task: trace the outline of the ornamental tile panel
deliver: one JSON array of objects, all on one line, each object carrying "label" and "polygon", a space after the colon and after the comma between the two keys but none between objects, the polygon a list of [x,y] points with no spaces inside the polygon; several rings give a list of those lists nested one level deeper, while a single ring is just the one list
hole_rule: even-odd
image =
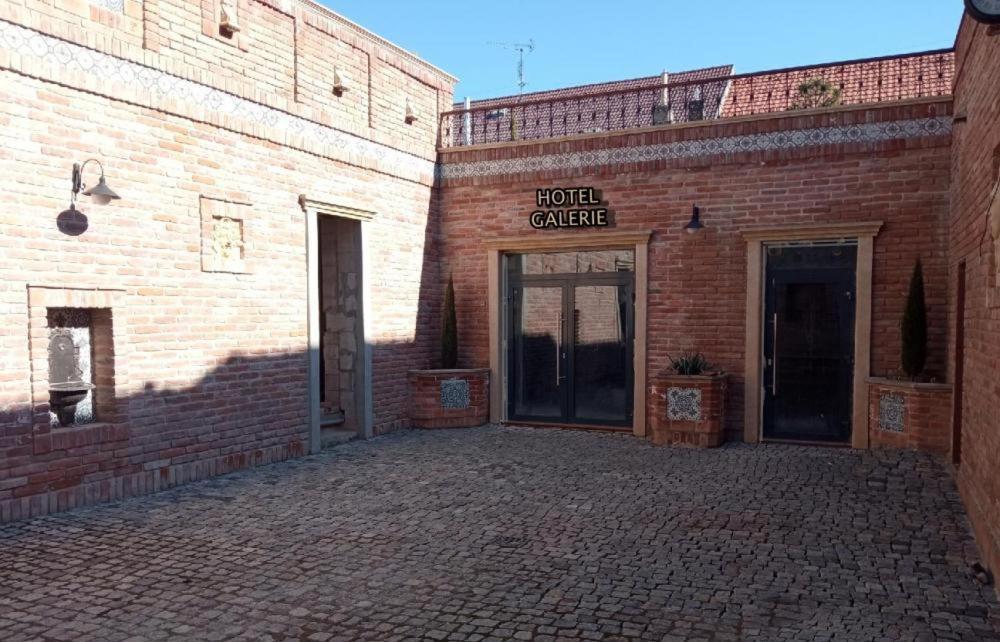
[{"label": "ornamental tile panel", "polygon": [[441,407],[449,409],[467,409],[470,405],[470,389],[468,381],[460,379],[441,380],[440,391]]},{"label": "ornamental tile panel", "polygon": [[879,428],[885,431],[901,433],[904,432],[905,400],[902,395],[893,393],[882,393],[879,399]]},{"label": "ornamental tile panel", "polygon": [[688,421],[699,421],[702,417],[702,394],[699,388],[688,388],[670,387],[667,392],[667,416],[669,420]]}]

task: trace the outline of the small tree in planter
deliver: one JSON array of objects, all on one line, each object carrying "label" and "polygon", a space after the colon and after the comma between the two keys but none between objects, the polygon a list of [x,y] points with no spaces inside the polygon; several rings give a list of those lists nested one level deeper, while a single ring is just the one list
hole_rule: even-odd
[{"label": "small tree in planter", "polygon": [[421,370],[410,370],[409,375],[411,423],[416,427],[432,428],[470,427],[486,423],[489,415],[489,370],[484,368],[478,369],[457,369],[459,346],[457,316],[453,278],[449,277],[442,307],[441,346],[441,369]]},{"label": "small tree in planter", "polygon": [[455,296],[453,279],[450,275],[444,299],[441,335],[441,365],[443,369],[453,369],[457,367],[458,355],[457,314],[455,304]]},{"label": "small tree in planter", "polygon": [[927,357],[927,342],[928,338],[926,305],[921,261],[917,259],[910,281],[904,312],[901,323],[901,364],[903,371],[911,380],[915,380],[923,373]]},{"label": "small tree in planter", "polygon": [[668,356],[670,367],[653,378],[653,413],[651,419],[652,441],[658,445],[670,444],[703,447],[714,447],[720,445],[724,438],[725,401],[727,378],[725,374],[713,368],[702,354],[684,354],[676,359]]},{"label": "small tree in planter", "polygon": [[872,377],[869,381],[869,438],[872,445],[899,448],[915,448],[946,455],[950,447],[950,416],[946,409],[950,406],[951,386],[929,378],[925,371],[928,354],[928,328],[922,264],[917,260],[910,279],[905,306],[900,324],[900,364],[903,376],[891,378]]}]

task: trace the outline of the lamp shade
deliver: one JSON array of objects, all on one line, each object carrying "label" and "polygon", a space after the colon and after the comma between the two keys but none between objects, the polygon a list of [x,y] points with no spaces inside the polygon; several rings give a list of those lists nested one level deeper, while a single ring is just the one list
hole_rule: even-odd
[{"label": "lamp shade", "polygon": [[103,175],[99,179],[97,185],[84,191],[83,194],[91,197],[94,202],[101,205],[107,204],[114,200],[120,199],[120,196],[115,193],[107,184]]}]

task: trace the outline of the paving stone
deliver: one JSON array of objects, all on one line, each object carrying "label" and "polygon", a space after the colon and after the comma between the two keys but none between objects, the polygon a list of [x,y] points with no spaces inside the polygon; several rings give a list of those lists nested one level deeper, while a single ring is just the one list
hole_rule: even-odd
[{"label": "paving stone", "polygon": [[952,480],[945,466],[928,455],[900,452],[866,452],[777,445],[729,445],[712,451],[658,448],[628,436],[582,432],[489,427],[472,430],[410,432],[341,445],[320,455],[230,475],[156,495],[0,527],[0,640],[64,639],[305,640],[895,640],[999,640],[1000,609],[991,590],[973,582],[967,566],[978,557]]}]

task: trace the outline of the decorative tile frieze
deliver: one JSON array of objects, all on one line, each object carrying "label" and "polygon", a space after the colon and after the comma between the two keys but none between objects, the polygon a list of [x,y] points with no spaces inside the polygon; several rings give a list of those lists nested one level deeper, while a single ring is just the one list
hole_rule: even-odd
[{"label": "decorative tile frieze", "polygon": [[124,6],[125,0],[89,0],[90,4],[107,9],[107,10],[119,13],[124,13]]},{"label": "decorative tile frieze", "polygon": [[667,415],[669,420],[686,421],[700,421],[702,417],[702,394],[699,388],[686,388],[672,387],[667,389]]},{"label": "decorative tile frieze", "polygon": [[530,157],[445,164],[440,167],[440,178],[447,179],[501,175],[518,173],[692,158],[715,155],[762,151],[783,150],[822,145],[896,140],[948,134],[952,128],[952,118],[948,116],[782,131],[627,147],[581,151]]},{"label": "decorative tile frieze", "polygon": [[361,158],[378,165],[384,171],[406,175],[414,173],[431,174],[434,170],[434,162],[411,154],[247,99],[134,62],[116,57],[0,20],[0,48],[25,56],[31,56],[60,69],[92,75],[106,85],[116,81],[126,85],[132,85],[149,93],[155,102],[175,101],[268,127],[281,129],[287,133],[337,151],[338,158]]},{"label": "decorative tile frieze", "polygon": [[451,409],[464,409],[469,407],[470,403],[470,389],[468,381],[460,379],[441,380],[440,389],[441,407]]},{"label": "decorative tile frieze", "polygon": [[881,430],[900,433],[904,432],[905,416],[905,399],[903,395],[891,393],[882,393],[879,399],[879,427]]}]

